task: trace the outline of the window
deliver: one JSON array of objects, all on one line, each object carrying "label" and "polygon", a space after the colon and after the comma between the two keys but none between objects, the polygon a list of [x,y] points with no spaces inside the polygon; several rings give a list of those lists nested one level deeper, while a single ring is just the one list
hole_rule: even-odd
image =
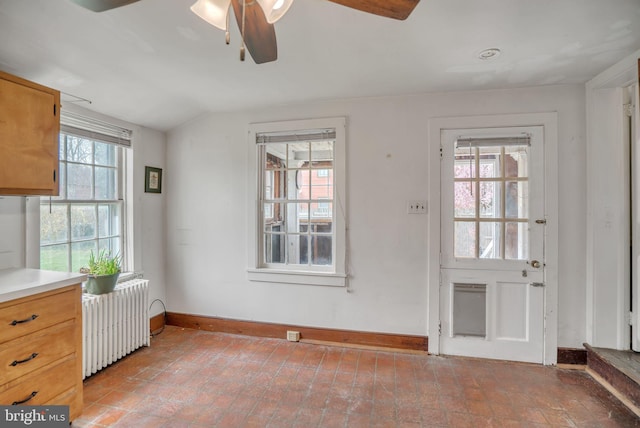
[{"label": "window", "polygon": [[344,195],[344,167],[345,163],[344,118],[315,120],[251,125],[250,138],[257,166],[253,179],[257,184],[255,193],[256,209],[252,221],[255,232],[249,272],[250,279],[255,280],[323,285],[345,285],[345,228]]},{"label": "window", "polygon": [[114,144],[108,134],[103,134],[87,131],[94,122],[87,122],[86,128],[76,128],[64,125],[65,116],[59,141],[60,169],[60,193],[58,197],[41,198],[40,213],[40,268],[49,270],[77,272],[82,266],[86,266],[91,250],[95,253],[104,249],[114,255],[124,256],[124,248],[123,163],[125,149],[119,144]]}]

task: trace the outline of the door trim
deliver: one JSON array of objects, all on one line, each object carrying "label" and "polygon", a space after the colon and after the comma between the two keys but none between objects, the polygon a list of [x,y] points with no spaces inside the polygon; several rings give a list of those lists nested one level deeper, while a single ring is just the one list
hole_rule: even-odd
[{"label": "door trim", "polygon": [[448,129],[513,127],[518,126],[543,126],[545,147],[544,156],[544,199],[546,224],[545,231],[545,246],[544,331],[544,365],[552,365],[557,363],[558,313],[558,144],[557,112],[543,113],[491,115],[433,118],[429,120],[428,140],[429,144],[429,191],[430,213],[428,223],[428,331],[430,354],[440,354],[439,324],[440,320],[440,270],[441,222],[441,157],[440,148],[442,131]]}]

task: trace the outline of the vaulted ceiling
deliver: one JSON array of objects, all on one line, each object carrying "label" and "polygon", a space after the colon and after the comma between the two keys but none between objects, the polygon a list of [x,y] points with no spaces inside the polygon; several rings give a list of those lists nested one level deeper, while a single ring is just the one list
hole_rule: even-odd
[{"label": "vaulted ceiling", "polygon": [[[73,102],[104,114],[164,131],[208,111],[221,112],[316,100],[447,91],[474,90],[585,82],[619,60],[640,48],[640,0],[422,0],[407,21],[397,21],[360,12],[323,0],[296,0],[287,14],[275,24],[278,46],[278,61],[258,65],[249,59],[239,62],[240,34],[232,19],[231,44],[226,46],[223,32],[201,20],[189,10],[194,0],[146,0],[102,13],[91,12],[68,0],[0,0],[0,69],[63,91],[63,103]],[[502,54],[490,60],[480,60],[477,55],[486,48],[499,48]],[[90,105],[73,97],[90,99]]]}]

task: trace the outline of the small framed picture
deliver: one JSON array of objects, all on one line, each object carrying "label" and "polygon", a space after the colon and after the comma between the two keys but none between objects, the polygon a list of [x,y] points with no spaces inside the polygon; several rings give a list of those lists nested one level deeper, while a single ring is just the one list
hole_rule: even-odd
[{"label": "small framed picture", "polygon": [[162,169],[153,167],[145,166],[145,192],[150,193],[161,193],[162,179]]}]

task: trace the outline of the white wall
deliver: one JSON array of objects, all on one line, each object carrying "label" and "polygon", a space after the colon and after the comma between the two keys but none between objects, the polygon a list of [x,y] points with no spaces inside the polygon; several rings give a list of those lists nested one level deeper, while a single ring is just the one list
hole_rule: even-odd
[{"label": "white wall", "polygon": [[[257,111],[205,115],[169,132],[167,148],[167,294],[170,311],[239,319],[369,331],[427,335],[427,216],[406,214],[406,201],[427,199],[428,179],[427,121],[432,117],[557,111],[559,119],[560,205],[559,346],[580,347],[585,337],[585,131],[584,88],[578,85],[508,90],[433,94],[370,99],[340,100],[278,107]],[[349,221],[349,254],[351,279],[349,289],[250,282],[246,279],[247,251],[247,198],[248,152],[250,148],[246,136],[249,123],[337,116],[347,117],[347,201]]]}]

